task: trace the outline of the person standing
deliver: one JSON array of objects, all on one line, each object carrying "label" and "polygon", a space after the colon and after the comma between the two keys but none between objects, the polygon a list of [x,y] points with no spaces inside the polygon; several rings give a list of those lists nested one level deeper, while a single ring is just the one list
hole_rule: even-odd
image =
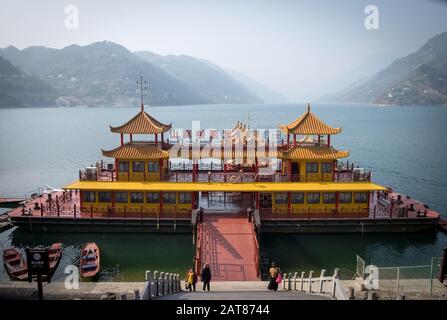
[{"label": "person standing", "polygon": [[210,291],[211,272],[209,267],[208,263],[205,263],[201,274],[201,278],[203,283],[203,292],[205,292],[205,290]]},{"label": "person standing", "polygon": [[269,270],[269,282],[268,289],[270,290],[277,291],[278,287],[279,284],[282,277],[280,269],[276,264],[277,263],[273,262]]},{"label": "person standing", "polygon": [[190,292],[192,291],[196,291],[197,275],[193,269],[190,269],[187,275],[187,290],[188,288]]}]

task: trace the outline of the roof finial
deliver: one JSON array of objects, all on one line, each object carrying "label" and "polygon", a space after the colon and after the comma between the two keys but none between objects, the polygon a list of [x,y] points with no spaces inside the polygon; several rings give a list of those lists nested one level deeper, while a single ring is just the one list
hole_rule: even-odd
[{"label": "roof finial", "polygon": [[307,108],[307,112],[310,112],[310,107],[311,109],[310,104],[308,101]]},{"label": "roof finial", "polygon": [[141,73],[140,74],[140,80],[136,83],[140,85],[141,101],[141,111],[144,111],[144,107],[143,94],[143,82],[144,84],[144,90],[147,90],[147,85],[146,87],[147,82],[143,80]]}]

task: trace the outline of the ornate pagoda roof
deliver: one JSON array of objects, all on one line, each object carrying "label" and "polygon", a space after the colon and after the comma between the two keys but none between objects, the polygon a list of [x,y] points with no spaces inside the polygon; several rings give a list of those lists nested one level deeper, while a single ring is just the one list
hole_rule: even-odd
[{"label": "ornate pagoda roof", "polygon": [[101,150],[103,155],[103,156],[120,159],[153,159],[168,158],[169,152],[153,145],[146,143],[142,143],[134,142],[132,143],[127,143],[112,150]]},{"label": "ornate pagoda roof", "polygon": [[330,135],[337,134],[341,132],[341,128],[333,128],[329,126],[319,119],[316,115],[311,112],[310,108],[310,104],[308,104],[307,112],[302,115],[289,124],[287,125],[280,125],[279,127],[283,132],[287,134],[308,135]]},{"label": "ornate pagoda roof", "polygon": [[111,131],[115,133],[134,134],[155,134],[162,133],[166,132],[170,130],[172,124],[167,125],[163,124],[155,119],[146,112],[145,113],[144,108],[142,104],[140,112],[127,122],[121,126],[115,127],[110,126]]},{"label": "ornate pagoda roof", "polygon": [[294,159],[317,160],[324,160],[344,158],[349,156],[349,151],[339,151],[332,147],[324,146],[293,146],[288,150],[283,152],[283,158],[288,159]]}]

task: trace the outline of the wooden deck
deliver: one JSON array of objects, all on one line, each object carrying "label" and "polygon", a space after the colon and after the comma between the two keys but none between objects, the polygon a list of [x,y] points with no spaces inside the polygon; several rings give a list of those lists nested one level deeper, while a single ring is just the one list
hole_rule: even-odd
[{"label": "wooden deck", "polygon": [[251,224],[246,217],[228,216],[229,215],[212,216],[208,215],[204,217],[203,226],[202,249],[201,261],[210,265],[212,276],[212,281],[252,281],[259,280],[255,263],[255,254],[256,246]]}]

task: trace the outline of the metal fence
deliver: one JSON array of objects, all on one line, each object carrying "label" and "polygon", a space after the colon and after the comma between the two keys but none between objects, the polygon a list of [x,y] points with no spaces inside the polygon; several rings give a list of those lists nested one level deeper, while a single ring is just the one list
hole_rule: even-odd
[{"label": "metal fence", "polygon": [[[409,266],[381,267],[377,266],[376,273],[378,276],[378,289],[380,299],[447,299],[447,286],[438,280],[441,264],[441,257],[432,257],[430,264],[424,265]],[[365,279],[369,276],[365,271],[365,261],[357,255],[356,260],[356,276]]]}]

